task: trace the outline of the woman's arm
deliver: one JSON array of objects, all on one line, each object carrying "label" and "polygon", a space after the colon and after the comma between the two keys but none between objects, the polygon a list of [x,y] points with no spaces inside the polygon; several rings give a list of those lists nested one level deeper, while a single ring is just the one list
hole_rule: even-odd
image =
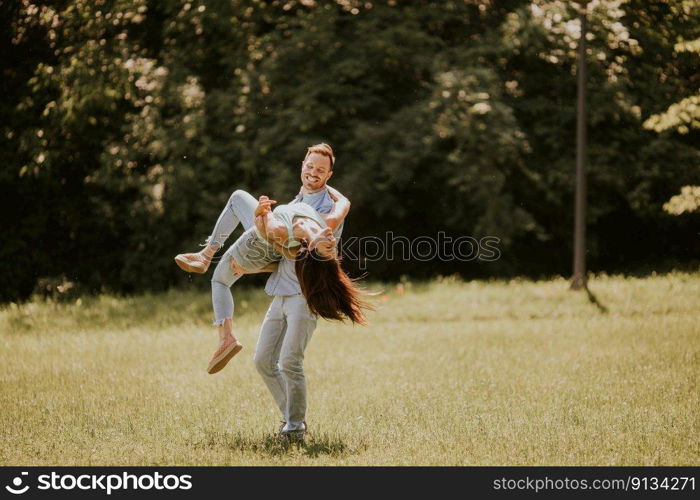
[{"label": "woman's arm", "polygon": [[322,216],[332,231],[335,231],[340,225],[349,212],[351,204],[349,200],[336,189],[326,185],[331,199],[335,202],[332,210],[327,214]]},{"label": "woman's arm", "polygon": [[255,224],[261,234],[265,239],[267,241],[277,247],[287,243],[289,238],[286,226],[273,218],[271,213],[255,217]]},{"label": "woman's arm", "polygon": [[276,201],[270,199],[266,196],[259,197],[259,203],[254,213],[254,222],[256,227],[260,233],[269,243],[283,245],[287,243],[288,237],[286,227],[281,223],[275,220],[273,216],[271,207]]},{"label": "woman's arm", "polygon": [[269,214],[256,215],[254,219],[254,223],[260,234],[267,235],[268,227],[272,221],[271,220],[271,214],[267,213]]},{"label": "woman's arm", "polygon": [[266,196],[259,196],[259,201],[258,205],[254,211],[254,222],[256,227],[261,234],[267,234],[267,226],[272,214],[271,205],[277,202],[275,200],[271,200]]}]

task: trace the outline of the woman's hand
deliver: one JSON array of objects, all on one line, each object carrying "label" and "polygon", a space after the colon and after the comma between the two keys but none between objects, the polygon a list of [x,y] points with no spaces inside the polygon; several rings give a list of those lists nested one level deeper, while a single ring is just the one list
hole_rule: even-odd
[{"label": "woman's hand", "polygon": [[259,197],[259,201],[258,205],[255,210],[254,215],[256,217],[264,215],[272,211],[271,205],[278,203],[274,200],[270,200],[267,196],[264,195]]}]

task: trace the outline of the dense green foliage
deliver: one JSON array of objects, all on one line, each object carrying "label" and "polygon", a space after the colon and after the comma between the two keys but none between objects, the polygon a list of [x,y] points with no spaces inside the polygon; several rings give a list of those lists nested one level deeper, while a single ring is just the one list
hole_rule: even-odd
[{"label": "dense green foliage", "polygon": [[[3,99],[0,103],[0,188],[3,194],[0,299],[24,298],[38,286],[68,280],[84,290],[130,291],[165,288],[188,280],[172,263],[174,253],[193,250],[205,238],[230,192],[237,187],[285,201],[298,190],[298,171],[306,146],[323,140],[332,144],[339,160],[332,184],[351,197],[353,207],[345,235],[446,235],[499,236],[501,257],[497,262],[372,262],[367,269],[375,278],[460,272],[465,276],[566,273],[570,270],[575,144],[576,50],[580,29],[573,3],[560,1],[432,0],[395,1],[77,0],[0,0],[0,37]],[[700,183],[699,129],[647,130],[645,120],[696,94],[699,84],[697,55],[673,47],[700,38],[700,13],[691,1],[597,0],[591,3],[589,47],[589,266],[599,270],[628,270],[667,258],[685,262],[699,253],[697,212],[671,217],[661,207],[682,186]]]}]

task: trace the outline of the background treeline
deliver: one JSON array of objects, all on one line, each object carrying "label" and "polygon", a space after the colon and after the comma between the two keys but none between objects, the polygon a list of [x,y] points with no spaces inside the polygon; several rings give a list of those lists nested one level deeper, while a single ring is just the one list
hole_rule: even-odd
[{"label": "background treeline", "polygon": [[[367,267],[374,278],[420,277],[458,272],[467,277],[570,273],[575,150],[576,50],[580,28],[571,1],[479,0],[304,0],[260,1],[210,0],[0,0],[1,89],[0,112],[0,225],[0,300],[16,300],[68,280],[80,291],[163,289],[189,280],[171,261],[176,253],[195,250],[207,234],[233,188],[243,188],[284,201],[297,193],[299,166],[308,145],[323,140],[333,144],[339,162],[332,183],[352,199],[353,207],[345,235],[437,236],[494,235],[501,238],[501,259],[496,262],[373,262]],[[661,206],[683,186],[700,181],[699,111],[681,109],[671,127],[643,127],[649,117],[698,92],[700,55],[678,49],[678,42],[700,39],[700,12],[695,1],[600,0],[591,3],[589,54],[589,265],[592,270],[625,271],[687,264],[700,255],[699,213],[671,216]]]}]

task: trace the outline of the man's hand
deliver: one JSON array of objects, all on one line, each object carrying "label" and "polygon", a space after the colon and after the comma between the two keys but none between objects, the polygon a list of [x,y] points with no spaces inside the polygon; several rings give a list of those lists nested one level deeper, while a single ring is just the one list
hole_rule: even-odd
[{"label": "man's hand", "polygon": [[334,202],[337,202],[339,198],[338,196],[339,192],[333,188],[327,185],[327,188],[329,196]]},{"label": "man's hand", "polygon": [[271,205],[278,203],[274,200],[270,200],[267,196],[264,195],[259,197],[259,202],[254,212],[255,217],[261,216],[271,212],[272,210]]},{"label": "man's hand", "polygon": [[254,274],[268,272],[275,272],[278,266],[278,262],[274,262],[256,270],[249,271],[242,267],[233,259],[231,259],[231,269],[235,275]]},{"label": "man's hand", "polygon": [[231,266],[230,264],[231,269],[235,275],[239,275],[248,274],[248,271],[237,263],[235,259],[231,259]]},{"label": "man's hand", "polygon": [[328,192],[330,197],[334,202],[334,208],[327,214],[322,216],[330,228],[334,231],[337,229],[347,215],[350,209],[350,201],[337,190],[327,185]]}]

